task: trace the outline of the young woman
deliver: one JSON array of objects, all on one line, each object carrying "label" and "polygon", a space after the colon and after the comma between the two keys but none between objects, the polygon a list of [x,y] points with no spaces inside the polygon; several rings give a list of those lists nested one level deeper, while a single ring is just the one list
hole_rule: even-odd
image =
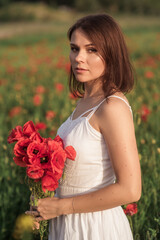
[{"label": "young woman", "polygon": [[71,70],[70,83],[70,89],[72,93],[77,94],[80,98],[74,111],[58,130],[58,134],[63,140],[66,145],[72,145],[77,152],[76,161],[66,161],[65,174],[65,178],[60,184],[57,193],[57,197],[38,200],[38,211],[40,215],[36,220],[51,219],[50,226],[49,240],[129,240],[133,239],[130,227],[127,219],[120,205],[138,201],[141,194],[141,178],[140,167],[133,123],[132,111],[127,99],[124,94],[133,88],[134,80],[133,73],[124,39],[121,31],[116,22],[109,16],[105,14],[89,15],[77,21],[69,30],[68,34],[71,48],[70,53]]}]

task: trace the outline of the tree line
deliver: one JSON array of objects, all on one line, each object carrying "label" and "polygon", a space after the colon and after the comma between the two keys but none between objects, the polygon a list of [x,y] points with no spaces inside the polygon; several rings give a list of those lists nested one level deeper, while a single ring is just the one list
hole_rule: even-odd
[{"label": "tree line", "polygon": [[[126,12],[130,13],[147,14],[151,14],[160,15],[160,0],[110,0],[23,0],[23,2],[35,3],[42,2],[52,7],[67,6],[65,7],[73,8],[79,11],[93,11],[102,10],[116,12],[122,12],[126,13]],[[22,2],[22,0],[0,0],[0,7],[5,6],[12,3],[18,2]]]}]

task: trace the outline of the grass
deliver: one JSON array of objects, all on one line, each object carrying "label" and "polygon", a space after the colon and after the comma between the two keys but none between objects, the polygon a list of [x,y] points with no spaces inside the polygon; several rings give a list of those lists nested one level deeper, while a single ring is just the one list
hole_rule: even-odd
[{"label": "grass", "polygon": [[[66,31],[76,16],[66,18],[66,23],[64,15],[59,21],[60,16],[57,11],[57,19],[46,22],[41,21],[14,23],[9,23],[1,24],[1,29],[0,52],[1,65],[0,72],[0,105],[1,109],[0,122],[0,167],[1,171],[0,178],[0,185],[1,189],[0,204],[1,211],[0,216],[1,227],[0,232],[2,240],[9,239],[13,239],[12,235],[16,218],[28,208],[29,196],[29,192],[23,178],[24,174],[23,169],[20,169],[13,164],[11,148],[6,141],[10,129],[14,127],[18,124],[22,125],[29,120],[33,120],[35,123],[44,122],[48,128],[41,132],[44,137],[54,137],[58,127],[67,117],[72,111],[75,105],[75,100],[69,97],[69,92],[67,87],[68,71],[68,57],[69,49],[66,35]],[[160,239],[160,198],[160,126],[159,122],[160,116],[160,107],[159,103],[160,97],[159,81],[160,75],[160,50],[159,41],[160,37],[159,28],[160,22],[158,18],[150,18],[131,16],[116,16],[125,34],[126,39],[137,74],[137,82],[136,87],[132,93],[127,96],[133,109],[136,135],[139,152],[142,171],[143,190],[141,199],[138,203],[138,214],[128,218],[133,226],[134,239],[141,240],[156,240]],[[55,116],[51,121],[47,120],[46,115],[47,111],[55,111]],[[41,101],[40,105],[35,105],[34,98],[36,94],[40,95]],[[57,90],[55,83],[61,83],[64,87],[62,91]],[[45,90],[43,93],[37,93],[37,86],[43,86]],[[147,113],[145,121],[142,115],[142,109],[144,105]],[[18,111],[13,108],[20,107]],[[19,26],[22,30],[17,30]]]}]

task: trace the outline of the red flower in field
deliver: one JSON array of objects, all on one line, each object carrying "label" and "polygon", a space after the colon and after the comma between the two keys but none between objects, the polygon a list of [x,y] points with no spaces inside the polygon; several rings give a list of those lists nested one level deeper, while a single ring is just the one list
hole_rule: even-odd
[{"label": "red flower in field", "polygon": [[29,121],[25,123],[23,127],[23,132],[26,136],[30,137],[35,131],[36,133],[36,129],[32,121]]},{"label": "red flower in field", "polygon": [[45,90],[44,86],[40,85],[38,87],[37,85],[36,92],[38,94],[42,94],[46,91]]},{"label": "red flower in field", "polygon": [[57,91],[58,92],[62,92],[64,89],[64,85],[60,83],[55,83],[55,88]]},{"label": "red flower in field", "polygon": [[144,61],[144,65],[147,66],[153,67],[153,68],[157,67],[156,60],[156,58],[151,56],[150,56]]},{"label": "red flower in field", "polygon": [[23,73],[24,72],[26,71],[26,67],[25,66],[21,66],[19,69],[19,71]]},{"label": "red flower in field", "polygon": [[46,120],[50,121],[51,120],[56,116],[56,113],[54,111],[50,110],[46,112]]},{"label": "red flower in field", "polygon": [[128,204],[126,208],[124,210],[125,214],[128,215],[132,216],[133,215],[137,213],[138,209],[137,208],[137,204],[135,203],[131,203],[133,204]]},{"label": "red flower in field", "polygon": [[8,66],[6,70],[7,73],[13,73],[15,70],[13,66]]},{"label": "red flower in field", "polygon": [[61,56],[56,64],[56,68],[61,69],[62,69],[64,65],[65,59],[63,56]]},{"label": "red flower in field", "polygon": [[6,85],[7,81],[7,79],[0,79],[0,86],[5,85]]},{"label": "red flower in field", "polygon": [[37,123],[36,122],[35,126],[37,130],[45,130],[47,127],[45,123],[41,122]]},{"label": "red flower in field", "polygon": [[16,91],[20,91],[22,89],[23,85],[21,84],[16,84],[15,83],[14,88]]},{"label": "red flower in field", "polygon": [[49,133],[49,135],[54,136],[56,133],[56,129],[53,127]]},{"label": "red flower in field", "polygon": [[41,105],[43,101],[42,96],[38,94],[36,94],[35,96],[34,94],[33,101],[34,105],[37,106]]},{"label": "red flower in field", "polygon": [[69,93],[69,98],[75,100],[79,97],[74,96],[74,94],[73,93]]},{"label": "red flower in field", "polygon": [[154,73],[152,71],[148,71],[145,73],[145,77],[149,79],[154,77]]},{"label": "red flower in field", "polygon": [[9,115],[11,118],[15,116],[20,114],[22,110],[23,109],[19,106],[16,106],[14,107],[10,110]]},{"label": "red flower in field", "polygon": [[149,108],[145,105],[143,105],[139,111],[141,116],[141,120],[145,122],[147,121],[148,117],[149,116],[151,112]]},{"label": "red flower in field", "polygon": [[32,166],[27,168],[26,172],[28,176],[29,177],[33,179],[39,179],[44,175],[44,171],[41,167],[37,165],[38,166],[34,165]]},{"label": "red flower in field", "polygon": [[65,64],[65,69],[68,74],[69,74],[71,69],[71,65],[70,62]]},{"label": "red flower in field", "polygon": [[156,93],[155,92],[153,96],[154,100],[159,100],[160,96],[160,94]]},{"label": "red flower in field", "polygon": [[58,186],[58,182],[56,178],[54,176],[52,172],[48,171],[46,171],[46,172],[42,179],[42,188],[45,193],[47,189],[49,191],[54,191]]},{"label": "red flower in field", "polygon": [[22,127],[21,126],[17,126],[14,130],[13,128],[10,134],[7,139],[8,143],[12,143],[19,140],[24,137],[23,130],[22,132]]}]

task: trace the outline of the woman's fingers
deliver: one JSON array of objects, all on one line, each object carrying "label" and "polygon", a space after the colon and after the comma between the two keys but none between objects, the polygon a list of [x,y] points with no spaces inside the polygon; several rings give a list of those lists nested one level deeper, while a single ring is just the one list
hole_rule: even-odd
[{"label": "woman's fingers", "polygon": [[36,217],[40,217],[40,213],[37,211],[26,211],[25,214],[30,215]]},{"label": "woman's fingers", "polygon": [[38,222],[34,222],[33,230],[38,229],[39,229],[40,225]]},{"label": "woman's fingers", "polygon": [[45,220],[41,217],[37,217],[35,218],[37,222],[41,222],[39,221]]}]

